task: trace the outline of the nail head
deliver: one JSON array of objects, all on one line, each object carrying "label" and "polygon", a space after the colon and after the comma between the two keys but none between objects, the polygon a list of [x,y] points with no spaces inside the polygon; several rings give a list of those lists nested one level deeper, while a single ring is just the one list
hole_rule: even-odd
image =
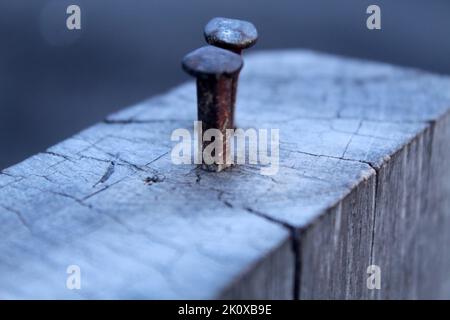
[{"label": "nail head", "polygon": [[207,42],[212,45],[227,49],[235,50],[239,51],[251,47],[256,43],[258,36],[257,30],[253,24],[249,22],[241,20],[217,17],[209,21],[204,30],[204,35]]},{"label": "nail head", "polygon": [[205,46],[193,51],[184,57],[182,64],[184,70],[191,75],[195,77],[208,76],[217,76],[224,75],[231,76],[239,72],[243,66],[243,61],[241,56],[227,50],[212,46]]}]

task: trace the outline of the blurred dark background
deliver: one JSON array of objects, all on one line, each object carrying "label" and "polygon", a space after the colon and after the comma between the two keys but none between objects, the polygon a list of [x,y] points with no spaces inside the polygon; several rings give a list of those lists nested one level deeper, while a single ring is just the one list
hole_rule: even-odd
[{"label": "blurred dark background", "polygon": [[[118,109],[135,103],[188,79],[180,68],[180,60],[184,54],[204,44],[202,30],[205,23],[214,16],[234,17],[252,21],[259,29],[260,39],[254,50],[273,48],[305,48],[410,66],[450,75],[450,0],[396,0],[376,1],[354,0],[183,0],[0,0],[0,170],[42,150],[102,119],[108,114]],[[382,30],[369,31],[366,27],[366,8],[371,4],[380,5],[382,14]],[[66,27],[66,9],[69,4],[78,4],[81,8],[82,30],[69,31]]]}]

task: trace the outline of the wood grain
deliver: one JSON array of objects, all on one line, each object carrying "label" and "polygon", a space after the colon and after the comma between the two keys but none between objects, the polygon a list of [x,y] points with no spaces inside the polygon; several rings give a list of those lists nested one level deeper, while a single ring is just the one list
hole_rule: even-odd
[{"label": "wood grain", "polygon": [[[239,128],[280,128],[280,171],[274,176],[261,176],[257,165],[240,165],[220,173],[203,172],[192,165],[174,165],[170,158],[172,131],[177,128],[191,129],[196,116],[195,85],[191,82],[120,112],[35,156],[3,171],[0,180],[0,298],[53,298],[74,299],[107,298],[174,299],[203,298],[357,298],[446,298],[450,290],[450,255],[446,247],[450,232],[450,174],[447,163],[450,158],[450,79],[416,70],[298,50],[285,50],[247,55],[240,83],[236,119]],[[79,264],[82,274],[82,290],[66,290],[66,267]],[[382,273],[381,290],[368,290],[366,269],[371,264],[379,265]]]}]

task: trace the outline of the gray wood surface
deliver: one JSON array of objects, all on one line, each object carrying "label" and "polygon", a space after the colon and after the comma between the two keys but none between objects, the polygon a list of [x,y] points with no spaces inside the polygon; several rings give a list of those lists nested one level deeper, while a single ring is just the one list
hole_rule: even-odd
[{"label": "gray wood surface", "polygon": [[[3,171],[0,180],[0,298],[284,298],[445,298],[450,294],[450,256],[446,247],[450,239],[450,173],[446,162],[450,159],[450,79],[416,70],[298,50],[285,50],[247,55],[240,82],[236,120],[239,127],[280,128],[280,170],[276,176],[260,176],[258,166],[242,165],[220,173],[203,172],[192,165],[175,166],[170,159],[170,133],[177,128],[191,128],[196,117],[195,84],[188,83],[135,106],[123,110],[51,148]],[[73,264],[81,266],[82,290],[67,290],[66,285],[66,267]],[[373,263],[381,268],[381,290],[370,290],[366,287],[367,267]]]}]

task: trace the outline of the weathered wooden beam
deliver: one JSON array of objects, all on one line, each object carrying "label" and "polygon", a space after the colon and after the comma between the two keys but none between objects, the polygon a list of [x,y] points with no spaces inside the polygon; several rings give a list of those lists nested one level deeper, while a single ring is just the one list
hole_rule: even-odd
[{"label": "weathered wooden beam", "polygon": [[[220,173],[203,172],[192,165],[177,166],[170,161],[170,133],[177,128],[191,128],[196,116],[195,85],[190,83],[110,116],[104,121],[47,150],[3,171],[0,179],[0,298],[371,298],[444,298],[450,291],[450,255],[446,247],[450,237],[450,173],[446,162],[450,157],[450,79],[415,70],[297,50],[258,53],[247,57],[240,84],[236,119],[238,127],[280,128],[280,170],[276,176],[260,176],[258,166],[241,165]],[[65,269],[70,265],[80,265],[82,284],[81,290],[67,290]],[[366,285],[368,265],[381,267],[381,290],[369,290]]]}]

